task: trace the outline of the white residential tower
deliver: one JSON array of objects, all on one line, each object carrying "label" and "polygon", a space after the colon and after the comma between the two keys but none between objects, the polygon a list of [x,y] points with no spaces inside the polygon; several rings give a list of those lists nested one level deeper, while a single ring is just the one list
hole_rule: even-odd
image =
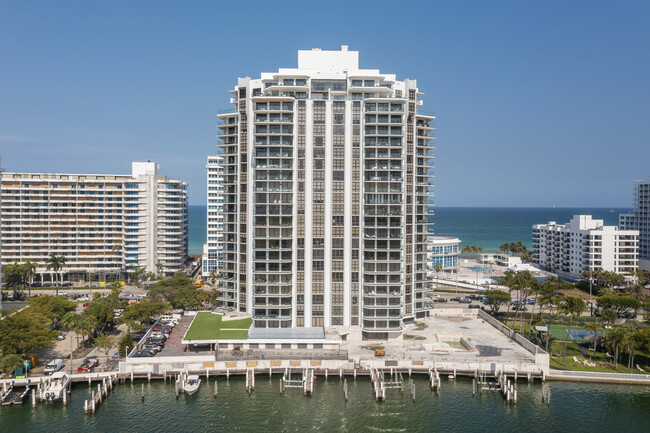
[{"label": "white residential tower", "polygon": [[233,112],[219,115],[224,163],[224,240],[222,293],[231,295],[238,310],[252,313],[255,327],[280,328],[334,326],[361,327],[364,338],[398,338],[405,324],[428,314],[428,304],[420,302],[429,286],[427,248],[428,209],[431,183],[432,115],[420,111],[422,95],[415,80],[398,81],[394,74],[384,74],[375,69],[359,69],[358,53],[343,46],[340,51],[298,51],[298,67],[261,74],[261,78],[240,78],[232,91]]}]

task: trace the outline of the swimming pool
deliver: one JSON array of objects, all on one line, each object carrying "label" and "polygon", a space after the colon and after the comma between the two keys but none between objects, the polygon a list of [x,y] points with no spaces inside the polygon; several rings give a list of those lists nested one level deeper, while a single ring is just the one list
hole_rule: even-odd
[{"label": "swimming pool", "polygon": [[488,267],[473,266],[471,267],[464,267],[467,269],[471,270],[475,272],[492,272],[492,269]]}]

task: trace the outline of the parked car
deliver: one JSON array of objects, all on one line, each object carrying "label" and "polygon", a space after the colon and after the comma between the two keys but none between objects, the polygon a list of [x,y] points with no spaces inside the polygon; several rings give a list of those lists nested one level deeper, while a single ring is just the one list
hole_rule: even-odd
[{"label": "parked car", "polygon": [[166,339],[169,338],[169,335],[165,333],[161,332],[154,332],[149,335],[152,337],[158,337]]},{"label": "parked car", "polygon": [[484,297],[481,295],[476,294],[472,294],[468,296],[469,299],[476,300],[480,300]]},{"label": "parked car", "polygon": [[64,365],[64,363],[62,359],[54,359],[47,364],[44,369],[44,373],[50,375],[62,369]]},{"label": "parked car", "polygon": [[83,295],[79,297],[75,300],[82,302],[86,301],[90,301],[89,297],[87,295]]},{"label": "parked car", "polygon": [[463,297],[465,298],[462,298],[458,301],[461,303],[467,304],[471,304],[472,300],[468,297]]},{"label": "parked car", "polygon": [[60,341],[65,340],[66,337],[65,336],[63,333],[59,333],[57,337],[57,340]]},{"label": "parked car", "polygon": [[470,304],[468,307],[471,309],[478,309],[482,307],[478,304]]},{"label": "parked car", "polygon": [[155,332],[162,331],[162,332],[171,333],[172,329],[172,328],[160,325],[158,325],[153,328],[154,333]]},{"label": "parked car", "polygon": [[440,296],[440,297],[434,299],[433,301],[435,302],[439,302],[444,303],[448,301],[447,298],[443,297]]},{"label": "parked car", "polygon": [[161,346],[150,344],[146,344],[142,346],[141,345],[141,350],[147,350],[151,351],[155,354],[159,352],[162,348]]},{"label": "parked car", "polygon": [[132,357],[150,357],[155,355],[156,354],[152,351],[148,350],[139,350],[132,355]]},{"label": "parked car", "polygon": [[461,298],[462,297],[454,297],[449,300],[452,302],[460,302]]},{"label": "parked car", "polygon": [[89,303],[85,303],[82,305],[84,308],[88,307]]},{"label": "parked car", "polygon": [[97,365],[99,365],[99,359],[96,357],[87,357],[78,368],[77,371],[79,373],[87,373],[92,372]]}]

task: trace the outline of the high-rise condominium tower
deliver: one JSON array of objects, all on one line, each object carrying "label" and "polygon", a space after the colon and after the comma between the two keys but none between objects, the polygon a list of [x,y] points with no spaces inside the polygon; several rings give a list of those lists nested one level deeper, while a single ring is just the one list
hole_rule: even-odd
[{"label": "high-rise condominium tower", "polygon": [[[202,276],[208,279],[213,271],[218,272],[222,269],[223,247],[223,179],[223,159],[220,155],[208,156],[206,167],[207,175],[207,241],[203,248],[202,269]],[[220,300],[228,305],[232,305],[234,300],[230,298],[226,298],[228,294],[221,293]]]},{"label": "high-rise condominium tower", "polygon": [[37,264],[38,281],[53,281],[60,276],[47,269],[47,258],[52,254],[66,258],[61,274],[72,280],[86,278],[89,273],[104,276],[111,274],[115,276],[138,269],[170,276],[184,268],[187,257],[188,220],[187,205],[187,182],[168,178],[158,173],[158,164],[151,162],[132,162],[132,175],[28,173],[5,172],[1,174],[1,237],[2,264],[20,263],[29,260]]},{"label": "high-rise condominium tower", "polygon": [[639,268],[646,270],[650,270],[650,179],[646,180],[636,180],[634,188],[634,199],[633,203],[634,207],[632,213],[628,214],[621,214],[619,218],[619,224],[622,230],[639,230]]},{"label": "high-rise condominium tower", "polygon": [[237,309],[252,313],[255,327],[282,328],[328,326],[361,326],[365,338],[392,338],[400,335],[404,325],[428,313],[424,297],[427,286],[427,250],[428,207],[431,183],[431,116],[419,111],[421,95],[414,80],[396,81],[396,76],[369,69],[359,69],[358,53],[342,47],[341,51],[298,51],[298,68],[263,74],[258,79],[240,78],[232,91],[233,112],[219,115],[224,163],[224,243],[222,292],[233,296]]}]

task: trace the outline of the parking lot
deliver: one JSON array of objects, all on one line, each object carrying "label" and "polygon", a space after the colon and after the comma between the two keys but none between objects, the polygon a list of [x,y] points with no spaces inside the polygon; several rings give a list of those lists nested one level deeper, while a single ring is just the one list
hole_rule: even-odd
[{"label": "parking lot", "polygon": [[[190,346],[183,345],[181,341],[187,330],[191,324],[194,316],[184,315],[179,318],[179,323],[174,327],[165,341],[164,346],[157,354],[149,358],[176,356],[193,355],[200,353],[209,352],[209,348],[207,347],[188,345]],[[139,343],[141,345],[148,336],[150,332],[149,331]]]}]

